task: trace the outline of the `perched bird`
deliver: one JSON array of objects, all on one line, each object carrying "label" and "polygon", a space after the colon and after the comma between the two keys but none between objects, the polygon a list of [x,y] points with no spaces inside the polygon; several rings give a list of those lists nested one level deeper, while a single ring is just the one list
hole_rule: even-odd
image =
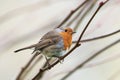
[{"label": "perched bird", "polygon": [[45,34],[40,40],[37,44],[30,45],[30,46],[19,49],[13,52],[16,52],[14,53],[27,49],[34,48],[33,54],[35,51],[40,51],[45,57],[48,62],[47,57],[51,58],[54,57],[60,58],[59,57],[63,56],[63,51],[64,51],[70,48],[70,47],[72,43],[72,34],[75,33],[71,28],[67,28],[63,29],[58,28],[56,29],[55,29]]}]

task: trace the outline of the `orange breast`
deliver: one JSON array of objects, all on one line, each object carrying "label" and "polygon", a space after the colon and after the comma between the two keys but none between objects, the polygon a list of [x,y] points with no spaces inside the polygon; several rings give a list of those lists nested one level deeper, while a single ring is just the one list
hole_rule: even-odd
[{"label": "orange breast", "polygon": [[69,48],[70,48],[70,47],[72,43],[72,35],[69,34],[65,32],[62,32],[60,33],[63,38],[64,44],[64,48],[65,50]]}]

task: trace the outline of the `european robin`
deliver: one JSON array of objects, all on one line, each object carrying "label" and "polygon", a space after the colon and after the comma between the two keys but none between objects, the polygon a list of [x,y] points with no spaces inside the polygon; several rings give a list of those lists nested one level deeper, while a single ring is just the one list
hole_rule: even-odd
[{"label": "european robin", "polygon": [[47,57],[51,58],[54,57],[61,58],[59,57],[63,56],[63,52],[68,49],[69,49],[72,43],[72,34],[75,33],[71,28],[67,28],[63,29],[58,28],[56,29],[55,29],[51,31],[50,31],[43,36],[37,44],[30,45],[30,46],[19,49],[13,52],[15,52],[15,53],[20,51],[23,50],[27,49],[34,48],[34,51],[32,52],[39,51],[45,56],[45,57],[48,62]]}]

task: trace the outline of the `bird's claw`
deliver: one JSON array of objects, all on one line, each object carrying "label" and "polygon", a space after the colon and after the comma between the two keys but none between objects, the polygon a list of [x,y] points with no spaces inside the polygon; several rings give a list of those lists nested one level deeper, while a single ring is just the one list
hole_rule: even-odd
[{"label": "bird's claw", "polygon": [[63,63],[64,60],[62,56],[58,57],[57,57],[60,63]]},{"label": "bird's claw", "polygon": [[48,67],[48,69],[51,69],[51,67],[50,63],[47,63]]}]

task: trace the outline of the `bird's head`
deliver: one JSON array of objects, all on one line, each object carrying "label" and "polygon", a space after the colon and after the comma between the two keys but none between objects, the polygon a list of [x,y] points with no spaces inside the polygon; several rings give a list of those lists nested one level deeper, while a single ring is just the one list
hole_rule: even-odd
[{"label": "bird's head", "polygon": [[65,27],[64,32],[71,35],[75,33],[71,28],[66,28]]},{"label": "bird's head", "polygon": [[69,49],[72,43],[72,36],[75,32],[70,28],[66,28],[61,30],[63,31],[60,33],[63,38],[64,44],[64,49],[66,50],[68,47]]}]

